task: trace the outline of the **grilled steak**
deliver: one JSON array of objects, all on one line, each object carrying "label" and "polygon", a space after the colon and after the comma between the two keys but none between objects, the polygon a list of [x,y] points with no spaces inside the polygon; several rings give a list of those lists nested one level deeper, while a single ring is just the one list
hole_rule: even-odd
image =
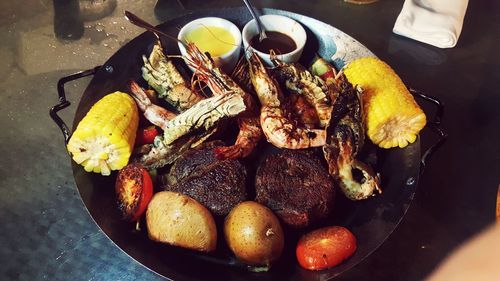
[{"label": "grilled steak", "polygon": [[257,171],[255,189],[256,187],[256,201],[265,205],[271,209],[287,224],[297,228],[304,227],[329,215],[333,207],[335,192],[335,187],[325,167],[321,164],[320,159],[312,153],[308,152],[292,150],[285,150],[279,153],[269,156],[259,167]]},{"label": "grilled steak", "polygon": [[236,159],[217,160],[213,152],[214,148],[224,144],[220,142],[210,142],[198,148],[190,150],[183,154],[175,163],[165,181],[164,189],[171,191],[180,192],[193,198],[209,209],[213,214],[222,216],[228,214],[233,207],[246,199],[246,190],[245,186],[247,173],[245,167]]}]

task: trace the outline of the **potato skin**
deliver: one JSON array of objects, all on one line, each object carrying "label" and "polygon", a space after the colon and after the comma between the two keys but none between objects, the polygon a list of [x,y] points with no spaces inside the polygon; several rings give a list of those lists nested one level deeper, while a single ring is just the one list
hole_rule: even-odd
[{"label": "potato skin", "polygon": [[215,250],[217,241],[217,232],[215,222],[213,216],[205,207],[195,200],[185,195],[179,193],[167,191],[163,191],[155,194],[149,204],[146,214],[146,221],[149,238],[156,241],[182,247],[205,252],[209,252]]},{"label": "potato skin", "polygon": [[238,259],[247,264],[252,265],[264,265],[268,266],[274,261],[280,257],[284,246],[284,237],[282,228],[278,219],[270,209],[265,206],[253,201],[246,201],[239,204],[233,208],[226,218],[224,224],[224,232],[226,241],[229,247]]}]

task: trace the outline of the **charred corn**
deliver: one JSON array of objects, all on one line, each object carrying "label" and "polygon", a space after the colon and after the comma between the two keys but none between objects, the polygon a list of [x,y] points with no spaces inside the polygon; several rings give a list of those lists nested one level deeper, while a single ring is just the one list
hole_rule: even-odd
[{"label": "charred corn", "polygon": [[94,104],[85,117],[81,120],[69,141],[67,147],[75,162],[83,166],[87,172],[101,173],[103,175],[110,175],[111,170],[119,170],[127,164],[134,145],[139,116],[137,107],[132,97],[125,93],[119,92],[115,92],[107,95]]},{"label": "charred corn", "polygon": [[426,125],[426,116],[422,110],[415,101],[404,84],[391,67],[379,59],[371,57],[366,57],[354,61],[348,64],[344,70],[345,75],[351,83],[362,87],[364,91],[362,97],[364,116],[367,134],[372,142],[383,148],[389,148],[398,146],[402,148],[415,141],[419,131]]}]

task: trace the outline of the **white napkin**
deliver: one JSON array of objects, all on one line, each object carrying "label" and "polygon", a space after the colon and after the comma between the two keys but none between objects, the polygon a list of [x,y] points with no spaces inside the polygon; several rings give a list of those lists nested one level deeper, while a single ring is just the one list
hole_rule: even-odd
[{"label": "white napkin", "polygon": [[402,10],[397,19],[393,31],[394,33],[441,48],[450,48],[455,46],[462,29],[463,21],[469,0],[405,0]]}]

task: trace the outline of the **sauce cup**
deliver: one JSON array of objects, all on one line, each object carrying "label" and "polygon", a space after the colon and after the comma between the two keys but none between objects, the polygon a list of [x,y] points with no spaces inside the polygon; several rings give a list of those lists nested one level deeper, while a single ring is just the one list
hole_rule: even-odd
[{"label": "sauce cup", "polygon": [[[288,63],[297,62],[300,58],[304,48],[307,38],[306,32],[300,23],[288,17],[277,15],[264,15],[259,17],[266,32],[271,31],[281,32],[291,38],[296,43],[296,48],[291,52],[277,55],[278,59]],[[242,33],[243,46],[245,50],[251,49],[253,51],[266,63],[270,66],[272,65],[269,54],[257,50],[251,46],[250,42],[254,36],[258,35],[258,31],[256,23],[254,19],[253,19],[244,26]],[[250,52],[245,52],[248,57]]]},{"label": "sauce cup", "polygon": [[[229,74],[234,68],[239,58],[242,39],[240,30],[236,25],[226,19],[215,17],[204,17],[192,21],[183,26],[179,33],[177,38],[181,41],[186,42],[186,39],[189,33],[196,29],[206,27],[219,27],[228,31],[234,39],[234,46],[230,50],[219,56],[212,56],[216,66],[222,68],[223,71]],[[180,43],[178,43],[179,48],[182,55],[186,57],[186,48]],[[190,70],[194,72],[194,68]],[[215,37],[213,40],[217,40]]]}]

